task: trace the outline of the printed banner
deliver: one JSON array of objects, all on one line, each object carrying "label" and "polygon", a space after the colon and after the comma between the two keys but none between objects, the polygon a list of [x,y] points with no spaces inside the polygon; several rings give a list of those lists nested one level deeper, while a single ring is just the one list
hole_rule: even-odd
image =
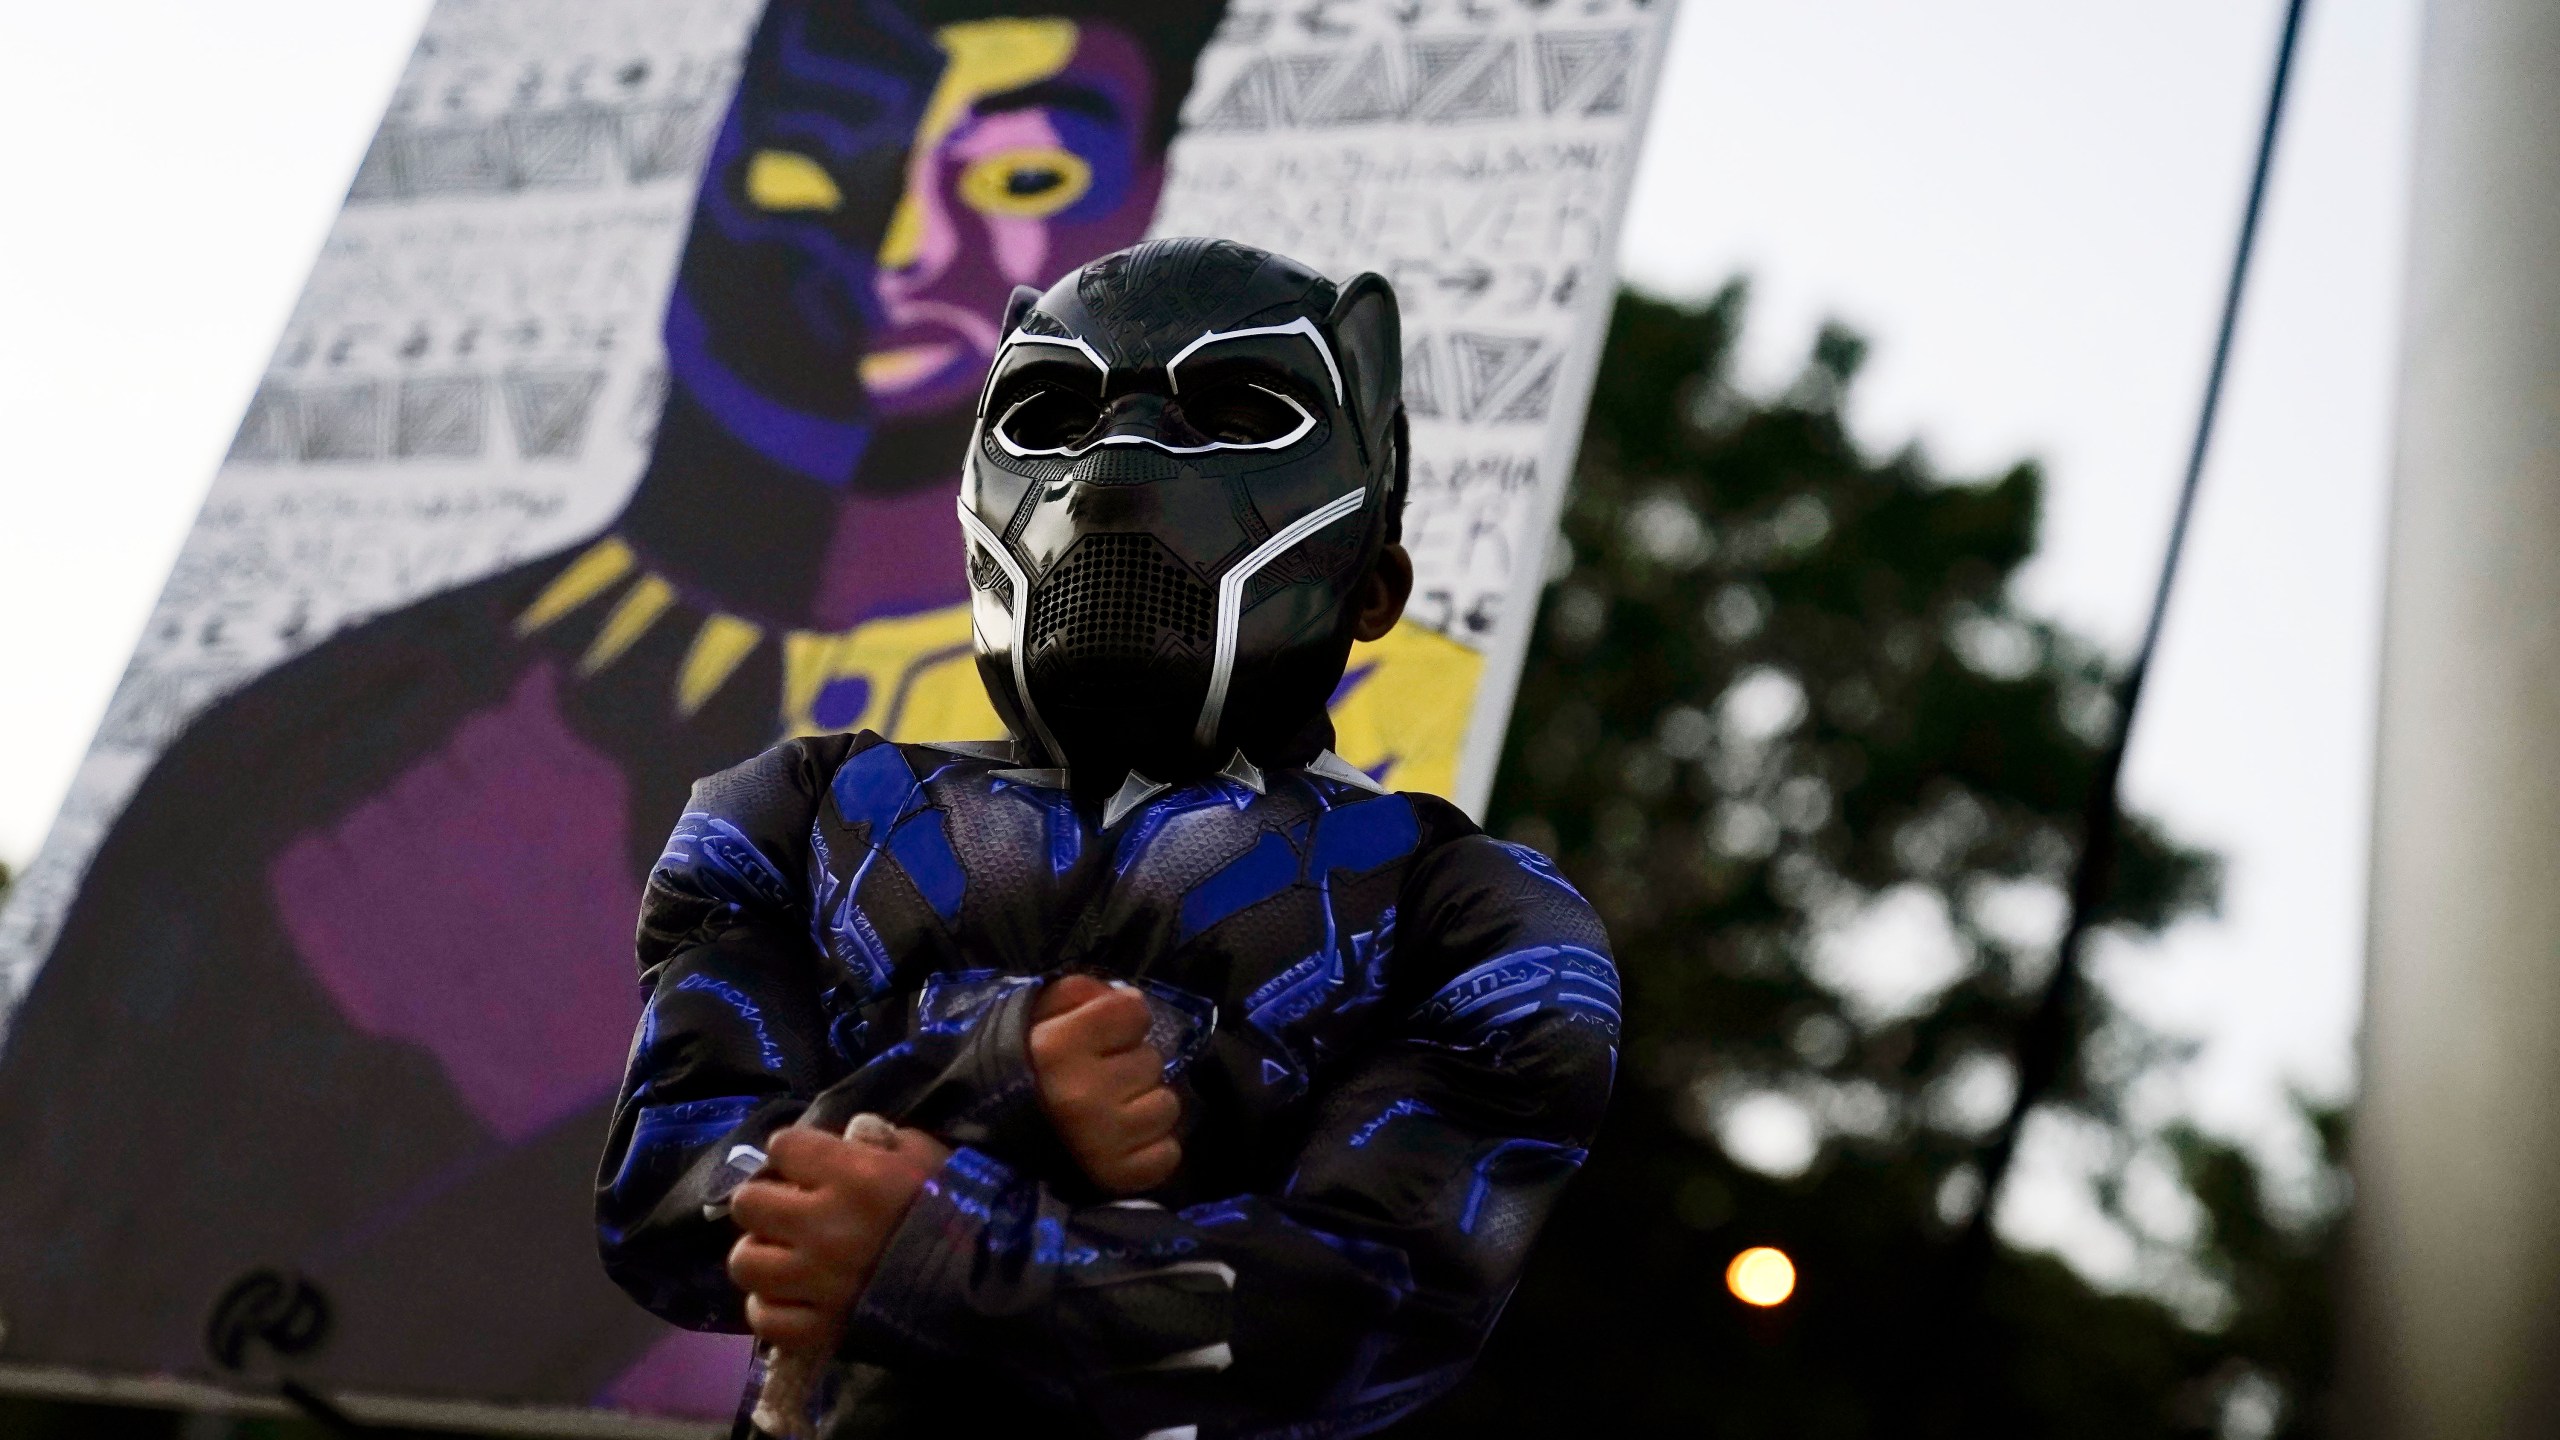
[{"label": "printed banner", "polygon": [[1334,704],[1341,754],[1386,782],[1480,806],[1490,781],[1613,289],[1611,258],[1667,10],[1632,0],[1234,0],[440,0],[56,825],[0,923],[0,1386],[50,1374],[222,1379],[225,1338],[272,1346],[280,1295],[306,1284],[330,1312],[324,1343],[283,1362],[308,1385],[412,1402],[619,1410],[633,1417],[726,1417],[743,1378],[743,1341],[667,1330],[603,1278],[591,1223],[594,1156],[639,1008],[630,950],[641,882],[692,781],[793,734],[868,727],[907,740],[999,735],[974,668],[953,485],[1007,295],[1149,235],[1220,234],[1286,253],[1339,277],[1379,270],[1403,299],[1414,456],[1407,534],[1420,578],[1407,622],[1355,656]]}]

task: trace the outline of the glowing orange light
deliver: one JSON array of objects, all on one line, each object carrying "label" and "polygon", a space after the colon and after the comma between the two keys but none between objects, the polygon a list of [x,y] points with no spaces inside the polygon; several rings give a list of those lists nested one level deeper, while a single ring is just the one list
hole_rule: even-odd
[{"label": "glowing orange light", "polygon": [[1731,1293],[1746,1304],[1764,1308],[1778,1306],[1790,1297],[1796,1285],[1796,1267],[1784,1252],[1773,1247],[1760,1246],[1746,1249],[1735,1256],[1726,1268],[1725,1279]]}]

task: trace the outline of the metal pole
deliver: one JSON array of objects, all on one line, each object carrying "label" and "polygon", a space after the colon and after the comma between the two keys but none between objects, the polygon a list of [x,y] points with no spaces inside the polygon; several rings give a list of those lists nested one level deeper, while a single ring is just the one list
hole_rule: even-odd
[{"label": "metal pole", "polygon": [[2429,0],[2422,61],[2380,699],[2362,1100],[2355,1123],[2339,1428],[2373,1437],[2560,1435],[2560,7],[2549,0]]}]

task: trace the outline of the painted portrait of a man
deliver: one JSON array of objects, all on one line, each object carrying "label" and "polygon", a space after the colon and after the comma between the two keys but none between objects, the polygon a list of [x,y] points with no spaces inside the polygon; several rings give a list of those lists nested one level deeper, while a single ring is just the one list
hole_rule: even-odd
[{"label": "painted portrait of a man", "polygon": [[344,631],[213,705],[166,750],[101,847],[0,1060],[0,1296],[15,1359],[132,1373],[201,1371],[208,1312],[239,1277],[265,1268],[309,1277],[334,1317],[307,1373],[344,1389],[723,1413],[739,1382],[734,1342],[670,1336],[597,1273],[590,1217],[594,1155],[638,1011],[630,951],[642,881],[691,783],[789,735],[849,729],[981,738],[1001,731],[970,662],[966,581],[953,497],[973,407],[1009,296],[1145,235],[1194,63],[1217,20],[1216,6],[1081,3],[1016,7],[852,0],[774,0],[759,21],[704,169],[664,323],[666,390],[649,461],[620,517],[579,544]]}]

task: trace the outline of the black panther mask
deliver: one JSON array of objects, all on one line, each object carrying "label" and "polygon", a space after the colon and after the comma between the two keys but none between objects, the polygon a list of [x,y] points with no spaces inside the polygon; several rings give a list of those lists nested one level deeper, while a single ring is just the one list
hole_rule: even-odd
[{"label": "black panther mask", "polygon": [[975,641],[982,677],[1009,726],[1075,772],[1079,788],[1116,783],[1128,770],[1168,781],[1220,767],[1236,753],[1286,763],[1321,716],[1347,660],[1360,581],[1397,533],[1405,483],[1398,307],[1387,281],[1367,273],[1340,287],[1292,260],[1224,240],[1154,240],[1089,263],[1041,294],[1018,290],[980,402],[959,512],[969,538]]}]

